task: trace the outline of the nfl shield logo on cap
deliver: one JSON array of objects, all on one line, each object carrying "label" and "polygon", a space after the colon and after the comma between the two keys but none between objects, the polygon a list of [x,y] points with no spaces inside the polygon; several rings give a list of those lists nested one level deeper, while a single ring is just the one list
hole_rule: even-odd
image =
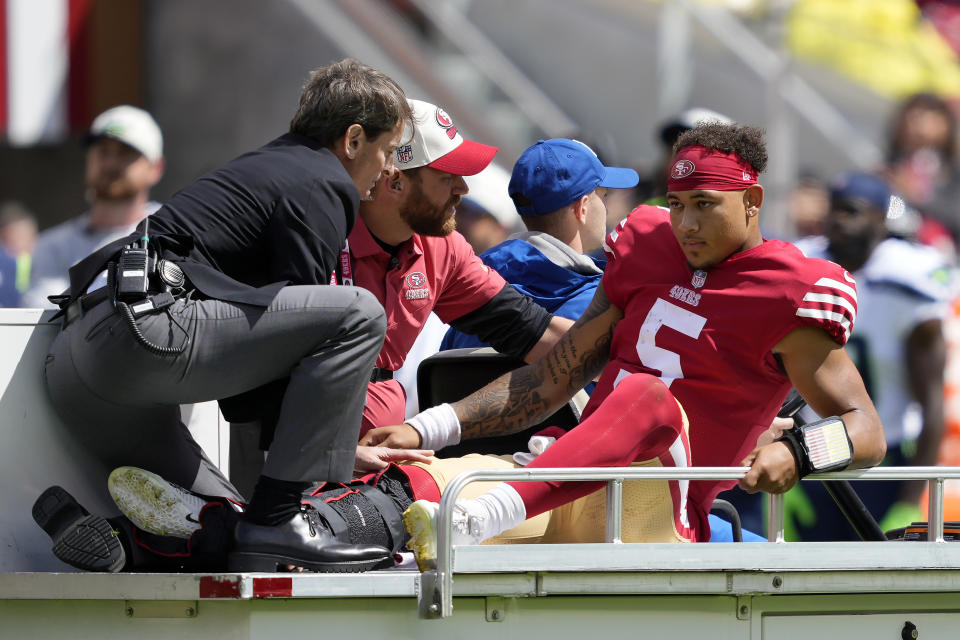
[{"label": "nfl shield logo on cap", "polygon": [[411,145],[402,145],[396,149],[396,156],[398,164],[407,164],[413,160],[413,150]]}]

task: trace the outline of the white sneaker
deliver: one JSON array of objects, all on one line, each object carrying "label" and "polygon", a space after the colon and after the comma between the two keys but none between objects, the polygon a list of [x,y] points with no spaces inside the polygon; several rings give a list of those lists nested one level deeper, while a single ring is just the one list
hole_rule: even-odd
[{"label": "white sneaker", "polygon": [[122,513],[141,529],[154,534],[184,538],[190,538],[195,531],[201,528],[199,520],[200,513],[207,501],[149,471],[133,467],[120,467],[112,471],[108,479],[109,492]]},{"label": "white sneaker", "polygon": [[[404,524],[410,538],[406,546],[413,552],[420,570],[425,571],[435,569],[437,550],[437,524],[439,504],[424,500],[417,500],[409,506],[402,516]],[[458,500],[454,506],[452,522],[452,545],[480,544],[486,537],[484,533],[485,515],[475,508],[472,502]]]}]

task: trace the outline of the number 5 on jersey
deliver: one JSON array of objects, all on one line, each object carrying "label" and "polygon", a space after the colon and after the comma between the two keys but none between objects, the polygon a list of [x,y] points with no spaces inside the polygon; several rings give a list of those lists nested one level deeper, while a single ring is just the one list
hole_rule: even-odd
[{"label": "number 5 on jersey", "polygon": [[[706,318],[662,299],[658,298],[648,313],[640,329],[636,350],[642,364],[647,367],[661,371],[660,378],[668,388],[675,379],[684,377],[679,355],[666,349],[656,346],[655,341],[656,335],[662,326],[666,326],[694,339],[698,338],[706,322]],[[616,379],[614,386],[630,372],[621,370]]]}]

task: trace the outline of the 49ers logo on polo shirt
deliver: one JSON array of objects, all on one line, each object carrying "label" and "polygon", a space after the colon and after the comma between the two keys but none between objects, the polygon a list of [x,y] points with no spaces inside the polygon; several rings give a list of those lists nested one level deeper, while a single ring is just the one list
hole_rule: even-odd
[{"label": "49ers logo on polo shirt", "polygon": [[404,278],[408,288],[404,292],[404,297],[409,300],[423,299],[429,297],[429,289],[427,286],[427,279],[424,273],[420,272],[412,272]]},{"label": "49ers logo on polo shirt", "polygon": [[695,171],[695,166],[693,162],[687,159],[681,159],[674,164],[671,170],[671,177],[674,179],[681,179],[690,175]]},{"label": "49ers logo on polo shirt", "polygon": [[457,130],[448,114],[443,109],[438,107],[436,114],[436,120],[440,127],[446,130],[447,136],[452,140],[457,134]]}]

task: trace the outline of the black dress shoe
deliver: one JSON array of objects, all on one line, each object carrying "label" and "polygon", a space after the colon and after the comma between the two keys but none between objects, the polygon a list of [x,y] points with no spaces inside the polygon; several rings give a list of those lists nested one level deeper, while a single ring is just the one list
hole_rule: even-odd
[{"label": "black dress shoe", "polygon": [[285,522],[274,526],[258,524],[241,517],[234,529],[234,548],[228,559],[229,570],[233,572],[276,572],[278,565],[291,565],[321,572],[359,572],[393,565],[392,555],[386,548],[375,545],[353,545],[338,541],[315,510],[307,505],[301,505],[301,512]]},{"label": "black dress shoe", "polygon": [[69,493],[59,486],[52,486],[43,492],[33,505],[32,514],[35,521],[53,540],[53,553],[62,561],[78,569],[101,572],[116,572],[121,570],[125,563],[125,553],[116,531],[106,519],[89,513]]}]

